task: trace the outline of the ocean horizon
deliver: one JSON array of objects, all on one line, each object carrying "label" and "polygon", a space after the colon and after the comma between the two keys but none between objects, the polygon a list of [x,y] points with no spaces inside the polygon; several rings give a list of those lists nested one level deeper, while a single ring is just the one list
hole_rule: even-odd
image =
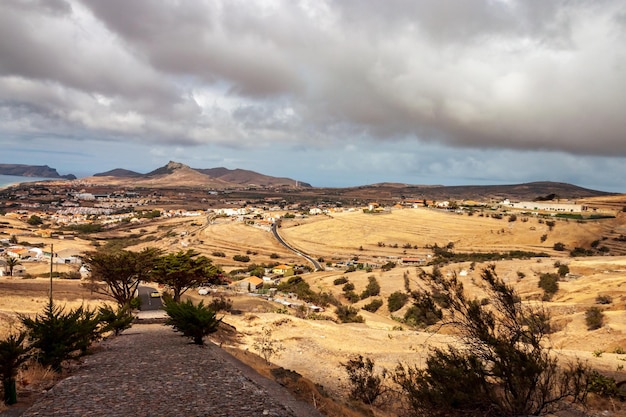
[{"label": "ocean horizon", "polygon": [[35,177],[16,176],[6,175],[0,175],[0,190],[16,184],[31,182],[36,182],[40,181],[53,180],[53,178]]}]

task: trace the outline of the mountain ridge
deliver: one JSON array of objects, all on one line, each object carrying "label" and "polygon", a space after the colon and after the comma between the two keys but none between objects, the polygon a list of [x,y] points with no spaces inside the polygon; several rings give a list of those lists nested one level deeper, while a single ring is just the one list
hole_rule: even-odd
[{"label": "mountain ridge", "polygon": [[170,161],[165,165],[143,175],[126,169],[118,168],[83,179],[89,182],[104,183],[109,178],[113,178],[117,181],[132,180],[136,186],[150,186],[154,187],[163,186],[171,187],[178,186],[201,186],[219,189],[249,187],[298,187],[311,188],[310,184],[283,177],[274,177],[248,170],[238,169],[229,169],[225,167],[197,169],[178,162]]}]

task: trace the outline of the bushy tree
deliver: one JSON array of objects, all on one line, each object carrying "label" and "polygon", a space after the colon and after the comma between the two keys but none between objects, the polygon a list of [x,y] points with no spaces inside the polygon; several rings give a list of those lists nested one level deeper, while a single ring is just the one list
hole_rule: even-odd
[{"label": "bushy tree", "polygon": [[200,286],[205,284],[220,283],[219,275],[220,271],[217,267],[213,265],[210,259],[190,249],[186,251],[180,251],[176,253],[171,253],[156,259],[150,278],[156,282],[164,285],[172,290],[174,301],[179,302],[181,297],[188,289]]},{"label": "bushy tree", "polygon": [[25,331],[18,334],[11,334],[5,339],[0,341],[0,376],[2,380],[4,404],[10,405],[17,403],[17,395],[15,379],[18,371],[22,365],[29,357],[31,348],[25,344],[26,336]]},{"label": "bushy tree", "polygon": [[559,277],[565,277],[570,271],[569,266],[565,264],[560,264],[558,267],[558,273]]},{"label": "bushy tree", "polygon": [[121,306],[129,306],[134,296],[140,281],[149,279],[157,259],[161,252],[155,248],[147,248],[139,252],[127,251],[126,250],[89,252],[84,255],[85,266],[90,272],[90,278],[89,289],[112,298]]},{"label": "bushy tree", "polygon": [[388,298],[388,309],[391,313],[401,309],[408,302],[409,296],[408,294],[398,291],[392,293]]},{"label": "bushy tree", "polygon": [[380,294],[380,286],[375,277],[373,276],[369,276],[368,279],[368,283],[365,289],[361,294],[361,299],[365,299],[371,296],[376,296]]},{"label": "bushy tree", "polygon": [[358,314],[358,311],[355,307],[341,305],[337,307],[336,312],[337,316],[341,323],[363,323],[364,321],[363,317]]},{"label": "bushy tree", "polygon": [[593,306],[586,310],[585,315],[585,321],[588,330],[595,330],[601,328],[604,323],[604,313],[599,307]]},{"label": "bushy tree", "polygon": [[393,376],[394,381],[399,384],[407,399],[409,405],[416,415],[458,416],[479,415],[517,416],[526,415],[537,415],[557,409],[565,400],[583,401],[587,392],[587,369],[578,362],[562,368],[558,366],[558,358],[550,353],[544,344],[546,326],[549,316],[545,311],[522,304],[520,298],[511,287],[498,278],[493,265],[482,270],[482,282],[490,303],[486,304],[475,298],[468,298],[457,276],[447,279],[438,274],[421,274],[431,287],[448,297],[450,324],[460,333],[462,344],[434,349],[427,359],[425,368],[399,364]]},{"label": "bushy tree", "polygon": [[217,331],[222,319],[217,319],[216,312],[204,305],[202,301],[195,306],[190,299],[183,302],[176,302],[170,297],[164,297],[164,309],[169,316],[165,324],[173,326],[175,330],[180,331],[184,336],[192,339],[194,344],[201,345],[205,344],[203,338],[208,335]]},{"label": "bushy tree", "polygon": [[544,290],[544,300],[546,301],[550,300],[557,291],[558,291],[559,287],[558,280],[559,282],[559,277],[557,274],[549,273],[545,273],[540,276],[538,287]]},{"label": "bushy tree", "polygon": [[84,355],[91,343],[99,339],[101,332],[99,326],[99,322],[96,312],[82,306],[65,312],[63,306],[56,305],[52,302],[48,302],[42,313],[37,315],[33,318],[20,314],[20,320],[25,327],[31,346],[37,350],[36,358],[43,366],[49,366],[56,371],[61,371],[63,361]]}]

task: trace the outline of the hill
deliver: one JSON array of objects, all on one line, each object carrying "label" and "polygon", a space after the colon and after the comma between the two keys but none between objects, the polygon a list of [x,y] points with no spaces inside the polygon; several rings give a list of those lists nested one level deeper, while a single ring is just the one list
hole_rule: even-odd
[{"label": "hill", "polygon": [[571,200],[583,198],[609,196],[616,194],[607,192],[589,189],[566,183],[544,181],[527,183],[504,185],[464,185],[454,186],[432,185],[415,185],[384,183],[343,189],[342,195],[346,197],[365,198],[376,200],[387,198],[398,198],[418,200],[424,199],[441,201],[446,200],[457,201],[461,200],[500,201],[504,199],[531,201],[551,196],[555,199],[567,199]]},{"label": "hill", "polygon": [[127,185],[156,188],[161,187],[200,187],[220,189],[250,187],[311,187],[310,185],[291,179],[274,177],[247,170],[237,169],[232,170],[225,168],[195,169],[181,163],[170,161],[169,163],[146,174],[142,174],[119,168],[102,173],[96,174],[92,177],[82,180],[97,184],[105,184]]},{"label": "hill", "polygon": [[37,165],[9,164],[0,164],[0,175],[5,175],[29,177],[55,178],[76,179],[76,177],[72,174],[61,176],[57,171],[57,170],[46,165],[39,166]]}]

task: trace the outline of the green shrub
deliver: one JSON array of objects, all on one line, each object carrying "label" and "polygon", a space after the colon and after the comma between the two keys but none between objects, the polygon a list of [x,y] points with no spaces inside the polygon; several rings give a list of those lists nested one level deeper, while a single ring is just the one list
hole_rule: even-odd
[{"label": "green shrub", "polygon": [[344,277],[342,277],[335,279],[333,282],[334,285],[340,285],[344,284],[348,282],[348,279]]},{"label": "green shrub", "polygon": [[240,262],[248,262],[250,261],[250,257],[246,255],[239,255],[239,254],[233,256],[233,260]]},{"label": "green shrub", "polygon": [[173,326],[175,330],[180,331],[184,336],[192,339],[194,344],[201,345],[205,344],[203,338],[209,334],[217,331],[222,319],[216,319],[216,312],[205,306],[201,300],[199,304],[194,305],[190,299],[184,302],[177,303],[170,297],[164,297],[164,309],[169,316],[166,321],[166,325]]},{"label": "green shrub", "polygon": [[545,273],[540,276],[538,287],[544,290],[544,300],[550,300],[554,294],[558,291],[559,287],[558,282],[559,278],[557,274],[549,273]]},{"label": "green shrub", "polygon": [[213,251],[212,254],[212,256],[217,257],[224,257],[227,255],[224,252],[220,251]]},{"label": "green shrub", "polygon": [[103,323],[102,332],[112,331],[116,336],[123,331],[131,327],[134,318],[129,308],[125,307],[118,307],[115,311],[110,305],[106,305],[99,307],[98,320]]},{"label": "green shrub", "polygon": [[37,352],[36,358],[43,366],[49,366],[55,371],[61,371],[63,361],[77,357],[85,354],[90,344],[100,337],[99,321],[96,312],[85,308],[81,306],[66,313],[63,307],[49,302],[44,309],[43,313],[36,315],[34,319],[26,316],[20,316],[20,320],[27,330],[28,338],[32,346]]},{"label": "green shrub", "polygon": [[604,323],[604,313],[600,308],[593,306],[586,310],[585,315],[585,321],[588,330],[595,330],[600,328]]},{"label": "green shrub", "polygon": [[373,313],[377,311],[383,304],[383,301],[379,299],[374,299],[369,303],[363,306],[362,309]]},{"label": "green shrub", "polygon": [[612,301],[612,297],[609,295],[598,295],[595,300],[596,303],[604,305],[611,304],[613,300]]},{"label": "green shrub", "polygon": [[557,251],[564,251],[565,249],[565,244],[564,244],[561,242],[557,242],[553,244],[553,249]]},{"label": "green shrub", "polygon": [[358,315],[358,311],[356,308],[349,306],[339,305],[335,311],[340,322],[343,323],[363,323],[364,321],[362,316]]},{"label": "green shrub", "polygon": [[398,291],[392,293],[388,298],[388,309],[391,313],[401,309],[405,305],[409,298],[408,294]]},{"label": "green shrub", "polygon": [[347,282],[343,285],[342,290],[342,291],[346,292],[351,291],[353,291],[355,288],[354,284],[349,282]]},{"label": "green shrub", "polygon": [[558,267],[558,273],[559,277],[565,277],[570,271],[570,270],[568,266],[569,265],[561,264]]}]

